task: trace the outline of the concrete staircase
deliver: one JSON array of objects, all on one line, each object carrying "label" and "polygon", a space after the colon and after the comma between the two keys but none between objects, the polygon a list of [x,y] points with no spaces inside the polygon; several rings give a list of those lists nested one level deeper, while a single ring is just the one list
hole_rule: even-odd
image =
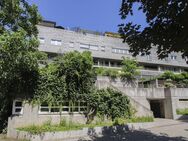
[{"label": "concrete staircase", "polygon": [[110,87],[108,88],[112,88],[123,93],[125,95],[130,99],[131,104],[136,111],[136,116],[153,116],[153,112],[147,107],[140,102],[135,100],[132,96],[131,98],[131,95],[126,94],[125,89],[127,88],[122,86],[122,85],[117,86],[119,85],[112,84],[114,83],[107,80],[109,79],[98,79],[96,82],[96,86],[100,89]]}]

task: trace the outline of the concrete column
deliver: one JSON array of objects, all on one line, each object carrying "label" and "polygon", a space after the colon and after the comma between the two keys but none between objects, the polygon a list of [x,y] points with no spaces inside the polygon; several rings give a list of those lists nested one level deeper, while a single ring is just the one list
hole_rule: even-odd
[{"label": "concrete column", "polygon": [[100,62],[101,61],[97,60],[98,66],[100,66]]},{"label": "concrete column", "polygon": [[161,71],[161,67],[159,65],[158,67],[158,71]]},{"label": "concrete column", "polygon": [[111,67],[111,62],[109,60],[109,67]]},{"label": "concrete column", "polygon": [[156,88],[158,88],[158,79],[156,79]]}]

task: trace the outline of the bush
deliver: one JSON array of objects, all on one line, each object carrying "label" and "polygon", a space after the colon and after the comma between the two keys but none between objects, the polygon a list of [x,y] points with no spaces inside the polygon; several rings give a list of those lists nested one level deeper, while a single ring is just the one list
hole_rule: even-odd
[{"label": "bush", "polygon": [[103,90],[98,90],[98,94],[100,97],[99,103],[97,108],[97,112],[101,115],[105,117],[109,118],[113,120],[116,118],[124,117],[129,118],[131,117],[131,107],[130,102],[127,96],[124,96],[121,92],[108,88],[106,90],[102,89]]},{"label": "bush", "polygon": [[176,112],[178,115],[188,115],[188,108],[183,108],[185,109],[177,109]]}]

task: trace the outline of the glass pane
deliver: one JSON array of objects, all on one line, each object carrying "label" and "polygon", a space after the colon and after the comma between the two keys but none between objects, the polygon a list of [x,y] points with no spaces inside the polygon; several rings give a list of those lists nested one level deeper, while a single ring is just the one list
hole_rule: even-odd
[{"label": "glass pane", "polygon": [[21,108],[16,108],[15,111],[16,113],[20,113],[21,112]]},{"label": "glass pane", "polygon": [[59,112],[61,110],[58,108],[51,108],[51,112]]},{"label": "glass pane", "polygon": [[41,108],[40,111],[43,112],[49,112],[49,108]]},{"label": "glass pane", "polygon": [[18,107],[22,107],[22,102],[18,101],[16,101],[15,106]]},{"label": "glass pane", "polygon": [[78,112],[79,111],[78,107],[72,107],[71,110],[71,112]]},{"label": "glass pane", "polygon": [[87,109],[86,107],[81,107],[80,110],[80,112],[84,112],[88,110]]},{"label": "glass pane", "polygon": [[62,108],[62,112],[69,112],[69,108]]}]

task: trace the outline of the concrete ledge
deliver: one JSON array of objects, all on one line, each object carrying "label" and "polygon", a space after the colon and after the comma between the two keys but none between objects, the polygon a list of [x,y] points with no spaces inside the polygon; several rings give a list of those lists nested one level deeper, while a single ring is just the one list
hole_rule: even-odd
[{"label": "concrete ledge", "polygon": [[120,125],[108,127],[102,127],[88,128],[84,128],[81,130],[64,131],[58,132],[47,132],[39,134],[32,134],[28,132],[24,131],[20,131],[15,129],[12,129],[7,136],[10,138],[19,139],[23,139],[33,141],[43,141],[62,140],[71,139],[77,138],[89,136],[101,136],[101,135],[119,132],[123,132],[131,130],[135,130],[144,129],[150,128],[158,125],[158,123],[154,122],[150,122],[146,123],[129,123],[125,125]]}]

